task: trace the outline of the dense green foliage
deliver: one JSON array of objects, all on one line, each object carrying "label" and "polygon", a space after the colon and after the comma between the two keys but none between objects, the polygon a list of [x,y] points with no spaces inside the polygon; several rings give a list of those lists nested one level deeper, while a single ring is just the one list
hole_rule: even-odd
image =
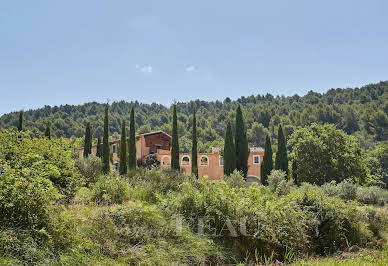
[{"label": "dense green foliage", "polygon": [[265,141],[264,154],[263,161],[261,167],[261,173],[260,178],[261,176],[261,182],[263,185],[267,185],[268,183],[268,176],[271,172],[272,171],[274,166],[273,163],[273,155],[271,142],[269,137],[267,134]]},{"label": "dense green foliage", "polygon": [[109,139],[110,135],[109,118],[109,106],[107,105],[105,106],[104,125],[104,134],[102,148],[102,155],[103,169],[104,173],[109,173],[110,171],[110,154]]},{"label": "dense green foliage", "polygon": [[287,176],[288,174],[288,157],[287,152],[286,141],[283,130],[281,125],[279,125],[278,132],[278,143],[276,155],[275,160],[275,169],[284,171],[286,174]]},{"label": "dense green foliage", "polygon": [[87,122],[85,131],[84,144],[84,151],[83,155],[86,159],[91,153],[92,155],[92,139],[91,126],[90,122]]},{"label": "dense green foliage", "polygon": [[368,161],[368,168],[370,169],[371,173],[371,174],[375,180],[380,180],[384,183],[386,188],[388,188],[388,141],[376,145],[375,149],[371,150],[368,155],[369,160]]},{"label": "dense green foliage", "polygon": [[232,123],[228,122],[227,128],[225,136],[224,147],[223,153],[224,167],[224,175],[228,176],[229,175],[236,169],[236,154],[235,147],[232,130],[231,124]]},{"label": "dense green foliage", "polygon": [[2,131],[0,133],[0,221],[1,225],[0,232],[0,256],[6,255],[13,256],[29,264],[35,264],[40,261],[50,258],[55,258],[59,251],[70,247],[71,241],[71,234],[67,231],[70,225],[65,221],[60,204],[71,200],[76,190],[83,184],[83,178],[78,173],[71,158],[72,148],[70,141],[63,139],[48,140],[47,138],[34,138],[31,132]]},{"label": "dense green foliage", "polygon": [[339,182],[346,179],[351,179],[361,184],[366,182],[368,171],[367,171],[365,155],[354,137],[348,135],[341,130],[336,129],[334,125],[327,124],[323,125],[314,124],[310,126],[296,130],[291,137],[289,143],[293,150],[296,163],[296,171],[298,182],[307,182],[320,185],[333,180]]},{"label": "dense green foliage", "polygon": [[192,124],[193,122],[192,131],[192,148],[191,152],[192,158],[192,174],[193,174],[198,177],[198,161],[197,154],[198,156],[197,137],[197,128],[196,115],[196,111],[194,108],[193,113],[193,117]]},{"label": "dense green foliage", "polygon": [[119,171],[121,175],[126,175],[128,171],[127,162],[128,164],[127,146],[126,127],[125,121],[123,119],[122,124],[122,130],[120,146],[120,167]]},{"label": "dense green foliage", "polygon": [[[195,107],[197,111],[198,148],[199,152],[209,152],[212,146],[222,147],[227,123],[235,119],[235,110],[239,104],[243,107],[245,122],[248,132],[258,123],[262,124],[269,132],[272,142],[276,145],[278,124],[282,124],[286,139],[298,126],[305,126],[315,122],[319,124],[330,123],[350,134],[355,135],[365,149],[372,147],[375,141],[388,140],[388,81],[359,88],[349,89],[332,89],[323,94],[311,91],[302,97],[297,95],[287,97],[281,96],[274,97],[270,94],[242,97],[234,101],[227,98],[223,101],[216,101],[210,102],[198,100],[185,103],[176,103],[179,110],[178,119],[178,130],[180,138],[180,147],[182,152],[190,152],[192,125],[190,117]],[[82,137],[84,133],[84,126],[87,120],[92,123],[95,137],[103,136],[104,104],[92,102],[77,106],[69,105],[57,106],[25,111],[24,116],[26,129],[44,132],[46,118],[52,121],[53,136]],[[120,101],[110,104],[111,118],[109,123],[113,133],[121,134],[121,120],[130,121],[131,106],[136,107],[136,117],[137,133],[162,130],[171,135],[172,107],[168,108],[162,105]],[[19,112],[2,115],[0,119],[0,128],[6,128],[17,127]],[[262,141],[251,138],[258,136],[248,134],[250,143],[253,147]]]},{"label": "dense green foliage", "polygon": [[129,159],[128,165],[130,169],[132,169],[136,168],[137,163],[136,152],[136,135],[135,112],[134,107],[131,108],[130,121],[129,148],[129,152],[128,161]]},{"label": "dense green foliage", "polygon": [[174,105],[173,112],[173,120],[172,131],[171,150],[171,169],[176,170],[180,170],[179,153],[178,127],[177,124],[177,114],[176,105]]},{"label": "dense green foliage", "polygon": [[240,104],[236,110],[235,134],[235,140],[234,145],[235,143],[236,157],[235,155],[236,163],[236,169],[242,173],[244,177],[246,177],[248,170],[248,164],[249,150],[247,137],[245,125],[241,108]]}]

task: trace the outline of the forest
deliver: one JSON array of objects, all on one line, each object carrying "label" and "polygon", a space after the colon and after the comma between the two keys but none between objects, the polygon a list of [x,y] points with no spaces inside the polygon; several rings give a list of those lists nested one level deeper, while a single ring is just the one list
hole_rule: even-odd
[{"label": "forest", "polygon": [[[304,96],[274,96],[270,94],[242,97],[234,101],[227,97],[222,101],[206,101],[196,100],[185,103],[177,101],[178,123],[178,131],[180,138],[180,146],[181,152],[188,152],[191,148],[192,109],[197,109],[197,122],[198,148],[200,152],[209,152],[212,146],[222,148],[227,122],[235,120],[235,110],[238,105],[242,105],[244,114],[250,146],[264,146],[265,137],[267,133],[271,136],[272,142],[276,143],[276,133],[278,125],[282,124],[286,137],[290,136],[295,129],[314,123],[322,124],[329,123],[344,131],[348,134],[356,136],[362,148],[366,150],[373,148],[376,143],[388,140],[388,81],[372,84],[360,88],[332,89],[322,94],[311,91]],[[94,139],[103,136],[103,117],[105,104],[92,102],[81,105],[46,106],[40,109],[24,111],[25,128],[34,131],[43,133],[47,123],[51,123],[52,135],[58,137],[82,137],[87,122],[91,122]],[[159,130],[163,130],[171,135],[172,108],[157,104],[144,104],[137,102],[118,101],[110,104],[110,126],[112,134],[121,134],[121,119],[129,121],[131,107],[135,106],[137,134]],[[0,117],[0,128],[17,128],[19,112],[13,112]]]}]

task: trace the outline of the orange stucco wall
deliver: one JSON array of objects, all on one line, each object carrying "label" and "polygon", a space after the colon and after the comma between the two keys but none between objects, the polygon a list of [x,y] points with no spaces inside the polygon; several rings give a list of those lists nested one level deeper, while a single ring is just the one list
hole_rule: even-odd
[{"label": "orange stucco wall", "polygon": [[[220,158],[221,154],[218,149],[214,149],[212,153],[201,153],[197,155],[198,161],[198,172],[199,178],[207,177],[209,179],[221,179],[223,176],[223,165],[220,165]],[[248,160],[248,176],[252,176],[260,179],[260,167],[264,156],[264,152],[256,150],[253,151],[251,150]],[[138,159],[141,159],[150,154],[150,148],[146,146],[146,143],[144,135],[140,135],[136,143],[136,154]],[[156,155],[158,160],[161,162],[160,167],[162,169],[170,169],[171,157],[170,150],[158,149]],[[192,158],[191,154],[187,153],[180,153],[180,161],[181,171],[190,175],[192,167]],[[182,158],[187,155],[190,159],[189,164],[186,165],[182,164]],[[201,158],[204,156],[208,158],[208,165],[201,165]],[[117,153],[113,153],[113,163],[119,162],[119,157],[118,159]],[[97,148],[98,147],[94,146],[92,148],[92,154],[96,156]],[[259,155],[259,161],[256,165],[254,162],[254,157]],[[83,155],[83,149],[79,149],[79,156],[82,157]]]}]

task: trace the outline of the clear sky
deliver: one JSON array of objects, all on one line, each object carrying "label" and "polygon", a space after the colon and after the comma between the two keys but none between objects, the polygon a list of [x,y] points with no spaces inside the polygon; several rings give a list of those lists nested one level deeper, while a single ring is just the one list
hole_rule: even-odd
[{"label": "clear sky", "polygon": [[183,101],[194,99],[212,100],[268,93],[285,95],[304,94],[310,90],[323,92],[330,88],[359,86],[388,79],[388,0],[327,0],[323,1],[299,0],[272,1],[246,0],[177,0],[173,1],[129,0],[72,0],[60,1],[22,0],[8,1],[0,1],[0,114],[12,111],[41,107],[45,105],[78,104],[90,101],[136,100],[146,103],[155,102],[170,105],[174,100]]}]

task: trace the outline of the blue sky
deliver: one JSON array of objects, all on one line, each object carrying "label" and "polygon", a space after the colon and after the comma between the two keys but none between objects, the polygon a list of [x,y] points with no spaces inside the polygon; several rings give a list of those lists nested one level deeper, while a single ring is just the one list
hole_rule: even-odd
[{"label": "blue sky", "polygon": [[261,1],[237,0],[155,1],[98,1],[54,1],[0,1],[0,113],[39,107],[46,105],[77,104],[92,101],[136,100],[146,103],[158,102],[169,106],[174,100],[183,101],[194,99],[212,100],[268,93],[284,95],[303,94],[310,90],[323,92],[330,88],[359,86],[388,79],[388,1],[359,1],[355,0],[329,1]]}]

